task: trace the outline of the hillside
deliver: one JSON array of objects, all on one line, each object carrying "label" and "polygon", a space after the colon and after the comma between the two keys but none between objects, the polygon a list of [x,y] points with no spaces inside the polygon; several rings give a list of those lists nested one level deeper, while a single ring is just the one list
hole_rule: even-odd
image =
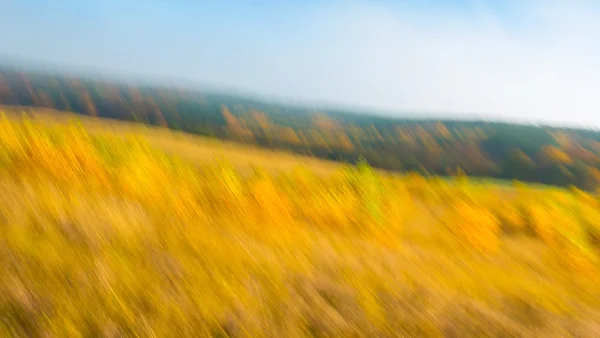
[{"label": "hillside", "polygon": [[[252,171],[242,172],[226,160],[191,163],[159,149],[161,144],[171,144],[170,149],[186,149],[203,142],[199,139],[141,126],[87,119],[80,124],[51,123],[58,115],[46,112],[36,121],[17,117],[0,120],[0,296],[0,336],[14,337],[80,336],[131,337],[211,336],[252,337],[372,336],[383,337],[597,337],[600,330],[600,293],[596,284],[600,274],[600,207],[598,196],[575,189],[539,188],[523,184],[510,186],[487,183],[473,184],[468,177],[447,180],[411,175],[379,175],[363,162],[355,166],[324,167],[316,160],[288,170],[266,171],[282,154],[275,154]],[[263,150],[255,150],[256,158],[262,160]],[[311,166],[317,165],[322,174],[316,175]]]},{"label": "hillside", "polygon": [[341,163],[300,155],[290,152],[271,150],[251,145],[225,141],[155,126],[104,118],[83,116],[72,113],[45,108],[18,107],[12,106],[0,106],[1,110],[9,120],[20,121],[25,119],[42,123],[47,125],[60,124],[66,125],[74,121],[85,127],[88,132],[92,134],[110,132],[116,135],[143,137],[151,146],[183,159],[192,164],[198,166],[206,164],[212,160],[224,157],[238,169],[246,171],[257,165],[266,165],[272,171],[290,170],[298,166],[308,166],[314,171],[320,173],[330,173],[340,167]]},{"label": "hillside", "polygon": [[64,75],[27,71],[0,66],[0,104],[50,108],[87,115],[110,118],[166,127],[201,135],[255,145],[265,148],[285,150],[325,159],[355,163],[361,157],[377,168],[402,172],[415,171],[425,175],[454,175],[465,173],[470,176],[501,178],[565,186],[574,185],[589,192],[596,189],[600,181],[600,132],[591,130],[543,127],[481,121],[421,120],[383,117],[363,112],[353,112],[285,106],[237,96],[212,93],[206,91],[130,83],[119,83],[73,75]]}]

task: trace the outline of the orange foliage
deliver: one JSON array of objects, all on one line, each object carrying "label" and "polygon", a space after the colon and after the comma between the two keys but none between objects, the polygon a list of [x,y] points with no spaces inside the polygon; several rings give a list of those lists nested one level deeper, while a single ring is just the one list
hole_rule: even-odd
[{"label": "orange foliage", "polygon": [[566,164],[571,164],[572,160],[566,152],[559,148],[554,146],[544,146],[541,151],[541,157],[542,159],[551,163]]}]

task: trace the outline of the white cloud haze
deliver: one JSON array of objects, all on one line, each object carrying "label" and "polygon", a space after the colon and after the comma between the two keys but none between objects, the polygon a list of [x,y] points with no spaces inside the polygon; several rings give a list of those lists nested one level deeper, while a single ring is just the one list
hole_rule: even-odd
[{"label": "white cloud haze", "polygon": [[321,3],[265,5],[245,8],[247,14],[225,8],[206,10],[199,4],[185,4],[169,7],[168,2],[151,3],[147,7],[123,6],[117,11],[96,1],[84,20],[69,22],[79,13],[54,10],[51,2],[36,8],[0,2],[0,52],[55,62],[80,64],[137,74],[153,74],[223,85],[281,98],[379,108],[391,111],[423,111],[464,117],[476,114],[485,118],[600,126],[600,7],[591,1],[535,1],[510,2],[511,8],[505,14],[481,1],[462,1],[470,6],[441,8],[432,5],[419,8],[363,1],[329,1]]}]

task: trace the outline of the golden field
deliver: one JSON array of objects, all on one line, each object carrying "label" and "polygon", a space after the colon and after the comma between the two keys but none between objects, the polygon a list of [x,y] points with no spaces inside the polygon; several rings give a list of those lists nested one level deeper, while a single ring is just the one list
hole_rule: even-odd
[{"label": "golden field", "polygon": [[0,337],[161,337],[184,336],[279,337],[364,337],[596,337],[600,335],[600,300],[598,250],[600,239],[599,197],[581,191],[516,184],[473,183],[466,176],[452,180],[406,175],[388,175],[374,171],[365,163],[352,167],[124,123],[85,119],[76,124],[50,112],[39,112],[31,120],[8,111],[0,124]]},{"label": "golden field", "polygon": [[203,164],[217,157],[226,156],[228,161],[238,169],[246,170],[250,167],[267,163],[270,170],[290,170],[299,165],[309,166],[312,170],[318,173],[329,173],[340,167],[339,163],[331,161],[321,160],[282,151],[272,151],[248,144],[242,144],[231,141],[220,140],[138,123],[112,120],[113,119],[98,118],[50,109],[6,106],[0,106],[0,110],[4,111],[6,117],[12,121],[20,121],[26,119],[47,125],[58,124],[67,124],[72,120],[85,127],[86,131],[91,134],[109,132],[118,137],[131,134],[144,138],[151,146],[180,158],[194,165]]}]

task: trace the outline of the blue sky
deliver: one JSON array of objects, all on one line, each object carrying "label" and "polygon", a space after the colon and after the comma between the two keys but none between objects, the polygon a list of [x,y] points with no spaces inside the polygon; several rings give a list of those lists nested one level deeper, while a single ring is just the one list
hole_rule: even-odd
[{"label": "blue sky", "polygon": [[463,117],[481,116],[496,119],[600,126],[600,4],[590,0],[496,0],[426,0],[422,1],[362,0],[223,0],[219,1],[185,0],[0,0],[0,55],[129,75],[172,79],[229,88],[284,100],[348,106],[372,107],[386,111],[423,111]]}]

